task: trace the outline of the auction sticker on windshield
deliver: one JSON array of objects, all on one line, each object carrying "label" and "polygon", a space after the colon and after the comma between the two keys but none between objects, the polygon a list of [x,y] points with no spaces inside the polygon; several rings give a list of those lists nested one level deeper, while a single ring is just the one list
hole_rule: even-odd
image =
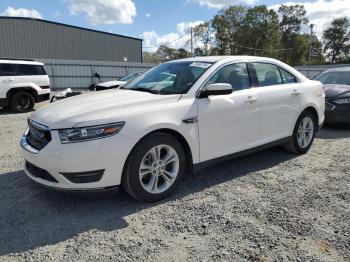
[{"label": "auction sticker on windshield", "polygon": [[209,63],[198,62],[194,62],[188,66],[192,67],[207,68],[208,68],[212,65]]}]

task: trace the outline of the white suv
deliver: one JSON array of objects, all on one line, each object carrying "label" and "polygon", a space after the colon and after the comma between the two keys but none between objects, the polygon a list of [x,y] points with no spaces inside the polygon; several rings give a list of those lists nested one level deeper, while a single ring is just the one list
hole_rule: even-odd
[{"label": "white suv", "polygon": [[0,107],[9,107],[14,112],[22,113],[31,111],[36,103],[49,99],[50,95],[49,78],[44,68],[44,64],[36,61],[28,60],[4,59],[0,58]]},{"label": "white suv", "polygon": [[45,186],[62,190],[86,190],[105,189],[120,185],[132,196],[143,201],[156,201],[166,197],[176,188],[182,176],[211,164],[246,153],[281,144],[291,151],[300,154],[306,153],[311,146],[315,133],[324,120],[325,101],[323,87],[320,82],[310,80],[289,66],[276,60],[267,58],[242,56],[232,57],[197,57],[168,62],[160,65],[140,76],[119,89],[86,94],[56,102],[32,114],[29,120],[29,127],[21,139],[25,164],[24,170],[31,179]]}]

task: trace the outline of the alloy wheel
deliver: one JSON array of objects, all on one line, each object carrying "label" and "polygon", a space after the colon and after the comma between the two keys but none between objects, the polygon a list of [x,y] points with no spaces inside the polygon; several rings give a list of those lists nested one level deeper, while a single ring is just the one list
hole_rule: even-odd
[{"label": "alloy wheel", "polygon": [[298,143],[301,148],[305,148],[308,147],[311,142],[313,138],[314,132],[314,125],[313,121],[310,117],[306,117],[304,118],[303,118],[299,125],[297,135],[297,139]]},{"label": "alloy wheel", "polygon": [[175,149],[168,145],[163,144],[152,147],[146,154],[141,162],[139,170],[139,177],[142,187],[148,192],[154,194],[158,194],[163,192],[170,188],[175,181],[178,175],[179,171],[179,157]]}]

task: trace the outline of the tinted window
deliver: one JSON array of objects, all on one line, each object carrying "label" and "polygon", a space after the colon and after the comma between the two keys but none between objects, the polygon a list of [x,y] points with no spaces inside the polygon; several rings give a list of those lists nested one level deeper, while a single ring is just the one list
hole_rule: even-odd
[{"label": "tinted window", "polygon": [[17,73],[17,64],[0,64],[0,75],[3,76],[9,76],[16,75]]},{"label": "tinted window", "polygon": [[212,76],[208,83],[208,84],[219,83],[230,83],[234,91],[236,91],[246,89],[250,87],[250,79],[246,63],[236,63],[238,64],[233,64],[226,66],[222,68]]},{"label": "tinted window", "polygon": [[42,66],[38,65],[18,64],[19,71],[19,75],[41,75],[45,74],[45,71]]},{"label": "tinted window", "polygon": [[324,84],[337,84],[350,85],[350,73],[345,71],[343,72],[338,72],[334,71],[336,72],[326,72],[321,74],[314,79],[317,80],[323,83]]},{"label": "tinted window", "polygon": [[18,64],[0,64],[0,75],[5,76],[10,76],[19,75],[17,76],[24,75],[46,75],[46,73],[44,67],[40,65],[36,65]]},{"label": "tinted window", "polygon": [[46,75],[47,74],[43,66],[39,65],[35,65],[36,70],[38,75]]},{"label": "tinted window", "polygon": [[259,86],[268,86],[282,84],[282,80],[281,75],[277,66],[276,65],[261,63],[254,63],[254,65],[256,73],[258,80]]},{"label": "tinted window", "polygon": [[279,68],[282,76],[283,82],[283,83],[287,84],[288,83],[295,83],[297,82],[295,76],[285,70],[281,68]]}]

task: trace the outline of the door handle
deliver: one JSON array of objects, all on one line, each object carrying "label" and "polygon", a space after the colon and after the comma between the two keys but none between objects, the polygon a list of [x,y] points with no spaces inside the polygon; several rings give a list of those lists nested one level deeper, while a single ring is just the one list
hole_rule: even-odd
[{"label": "door handle", "polygon": [[297,96],[301,94],[301,92],[295,89],[294,89],[292,93],[293,96]]},{"label": "door handle", "polygon": [[246,102],[251,103],[253,103],[257,101],[257,98],[256,98],[252,96],[248,96],[246,100]]},{"label": "door handle", "polygon": [[14,78],[9,78],[5,79],[5,82],[10,82],[14,81]]}]

